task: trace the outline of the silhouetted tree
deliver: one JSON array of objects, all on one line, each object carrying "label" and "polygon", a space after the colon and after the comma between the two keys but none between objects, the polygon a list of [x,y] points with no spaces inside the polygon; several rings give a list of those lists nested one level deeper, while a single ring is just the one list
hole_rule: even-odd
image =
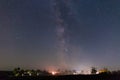
[{"label": "silhouetted tree", "polygon": [[91,74],[96,74],[97,71],[95,67],[92,67],[91,72]]},{"label": "silhouetted tree", "polygon": [[42,71],[43,75],[50,75],[50,73],[48,71],[44,70]]},{"label": "silhouetted tree", "polygon": [[20,76],[20,73],[21,69],[18,67],[19,68],[15,68],[13,71],[14,76],[17,76],[15,77]]}]

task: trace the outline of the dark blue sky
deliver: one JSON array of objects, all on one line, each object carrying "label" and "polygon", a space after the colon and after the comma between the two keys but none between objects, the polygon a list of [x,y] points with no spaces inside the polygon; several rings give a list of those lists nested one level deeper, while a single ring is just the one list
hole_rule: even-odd
[{"label": "dark blue sky", "polygon": [[[12,69],[15,67],[20,66],[24,68],[42,68],[55,67],[57,66],[59,62],[58,57],[56,53],[56,21],[55,17],[56,13],[53,10],[53,5],[52,0],[0,0],[0,56],[0,69]],[[80,68],[85,65],[86,66],[87,65],[88,67],[95,66],[99,68],[106,67],[110,69],[119,69],[120,63],[119,64],[120,58],[119,60],[120,54],[120,35],[119,37],[120,31],[120,4],[119,6],[120,1],[118,0],[69,0],[71,1],[67,4],[71,4],[65,8],[66,4],[65,4],[60,3],[59,8],[61,9],[62,17],[67,25],[66,33],[69,37],[69,43],[70,53],[69,52],[68,57],[71,61],[66,63],[75,66],[70,66],[73,68]],[[69,13],[73,13],[70,16]],[[61,0],[62,3],[63,0]]]}]

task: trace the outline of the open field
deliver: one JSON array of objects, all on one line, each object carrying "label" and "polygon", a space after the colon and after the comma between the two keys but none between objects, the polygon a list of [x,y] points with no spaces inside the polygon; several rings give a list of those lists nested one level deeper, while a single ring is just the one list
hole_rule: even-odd
[{"label": "open field", "polygon": [[92,75],[73,75],[59,76],[44,76],[30,77],[25,76],[23,77],[13,77],[11,73],[11,72],[6,71],[8,72],[1,71],[0,74],[0,80],[120,80],[120,74],[106,74]]},{"label": "open field", "polygon": [[0,78],[0,80],[120,80],[120,75],[69,75],[67,76],[47,76],[33,77],[6,77],[8,76],[4,77],[6,76]]}]

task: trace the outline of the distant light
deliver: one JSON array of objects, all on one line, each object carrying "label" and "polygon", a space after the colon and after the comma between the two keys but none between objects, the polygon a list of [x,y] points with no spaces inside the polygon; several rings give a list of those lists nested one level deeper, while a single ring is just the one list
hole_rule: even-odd
[{"label": "distant light", "polygon": [[56,75],[57,72],[53,72],[55,71],[51,72],[53,74],[51,75]]},{"label": "distant light", "polygon": [[96,73],[97,74],[99,74],[98,70]]},{"label": "distant light", "polygon": [[73,73],[73,75],[78,75],[78,73]]}]

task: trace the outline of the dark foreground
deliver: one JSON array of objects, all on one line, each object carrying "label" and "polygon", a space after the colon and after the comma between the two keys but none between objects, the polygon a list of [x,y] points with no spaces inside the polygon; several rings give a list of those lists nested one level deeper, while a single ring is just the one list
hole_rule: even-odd
[{"label": "dark foreground", "polygon": [[76,75],[62,76],[48,76],[34,77],[6,77],[8,76],[4,77],[6,76],[2,77],[4,76],[0,77],[0,80],[120,80],[120,75],[114,75],[108,74],[110,75],[106,74],[104,75]]}]

